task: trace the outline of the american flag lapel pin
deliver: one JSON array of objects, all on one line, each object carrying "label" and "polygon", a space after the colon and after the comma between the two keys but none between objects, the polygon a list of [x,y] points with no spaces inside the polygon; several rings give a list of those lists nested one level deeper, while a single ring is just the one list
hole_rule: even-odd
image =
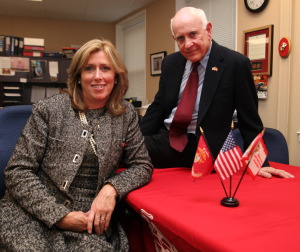
[{"label": "american flag lapel pin", "polygon": [[212,67],[212,71],[218,72],[216,71],[218,71],[218,68],[216,67]]}]

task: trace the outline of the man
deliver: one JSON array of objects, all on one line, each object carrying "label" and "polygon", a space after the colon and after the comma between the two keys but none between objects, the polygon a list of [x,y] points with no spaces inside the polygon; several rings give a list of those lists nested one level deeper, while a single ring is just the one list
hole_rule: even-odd
[{"label": "man", "polygon": [[[158,91],[153,102],[149,107],[141,123],[141,130],[145,138],[146,145],[155,168],[180,167],[192,167],[200,133],[199,126],[203,129],[205,135],[212,154],[216,158],[231,128],[232,116],[235,109],[237,110],[239,127],[247,147],[252,141],[263,129],[263,125],[258,113],[258,100],[253,81],[249,59],[243,55],[239,53],[219,45],[212,38],[212,24],[208,21],[203,10],[190,7],[185,7],[178,11],[171,21],[171,27],[172,35],[178,45],[180,52],[176,52],[164,58]],[[172,125],[173,121],[180,121],[176,115],[176,110],[183,112],[179,108],[181,99],[190,80],[188,80],[193,71],[198,71],[196,96],[196,100],[193,104],[193,111],[183,137],[178,130],[173,133],[176,126]],[[293,176],[284,172],[268,167],[261,171],[261,176],[271,177],[271,173],[285,177]],[[184,146],[178,148],[173,143],[173,136],[180,135],[181,142],[188,141]],[[192,65],[197,62],[201,63],[196,70],[192,70]],[[183,129],[183,122],[178,128]]]}]

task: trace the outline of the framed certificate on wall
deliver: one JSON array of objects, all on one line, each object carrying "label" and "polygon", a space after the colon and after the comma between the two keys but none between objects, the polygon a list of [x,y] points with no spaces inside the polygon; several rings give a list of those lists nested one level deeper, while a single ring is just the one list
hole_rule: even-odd
[{"label": "framed certificate on wall", "polygon": [[250,59],[251,63],[251,70],[254,75],[261,75],[265,74],[271,77],[272,73],[272,65],[273,43],[273,25],[269,25],[261,27],[244,31],[244,54]]}]

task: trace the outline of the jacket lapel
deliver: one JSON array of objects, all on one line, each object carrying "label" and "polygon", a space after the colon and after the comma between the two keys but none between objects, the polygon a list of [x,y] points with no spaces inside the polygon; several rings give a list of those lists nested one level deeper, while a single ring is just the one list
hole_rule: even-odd
[{"label": "jacket lapel", "polygon": [[213,41],[210,55],[205,74],[203,86],[201,96],[199,107],[198,117],[197,124],[198,126],[201,125],[201,121],[202,121],[210,106],[218,86],[221,80],[225,66],[220,62],[223,60],[223,56],[218,44],[217,43]]},{"label": "jacket lapel", "polygon": [[175,64],[170,65],[174,68],[170,70],[171,75],[167,76],[169,84],[170,83],[172,83],[172,85],[168,85],[166,89],[166,93],[169,95],[166,95],[167,99],[165,101],[165,106],[167,109],[165,113],[169,115],[172,109],[177,106],[178,98],[178,96],[185,67],[186,61],[186,59],[182,56],[180,52],[177,52],[177,56],[175,60]]}]

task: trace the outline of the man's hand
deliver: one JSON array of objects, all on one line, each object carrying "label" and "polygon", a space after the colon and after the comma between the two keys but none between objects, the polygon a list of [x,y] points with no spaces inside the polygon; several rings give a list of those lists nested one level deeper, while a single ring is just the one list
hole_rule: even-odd
[{"label": "man's hand", "polygon": [[266,178],[272,178],[272,176],[275,176],[283,178],[294,178],[294,175],[291,174],[283,170],[278,169],[271,167],[262,167],[259,172],[258,175],[263,177]]}]

